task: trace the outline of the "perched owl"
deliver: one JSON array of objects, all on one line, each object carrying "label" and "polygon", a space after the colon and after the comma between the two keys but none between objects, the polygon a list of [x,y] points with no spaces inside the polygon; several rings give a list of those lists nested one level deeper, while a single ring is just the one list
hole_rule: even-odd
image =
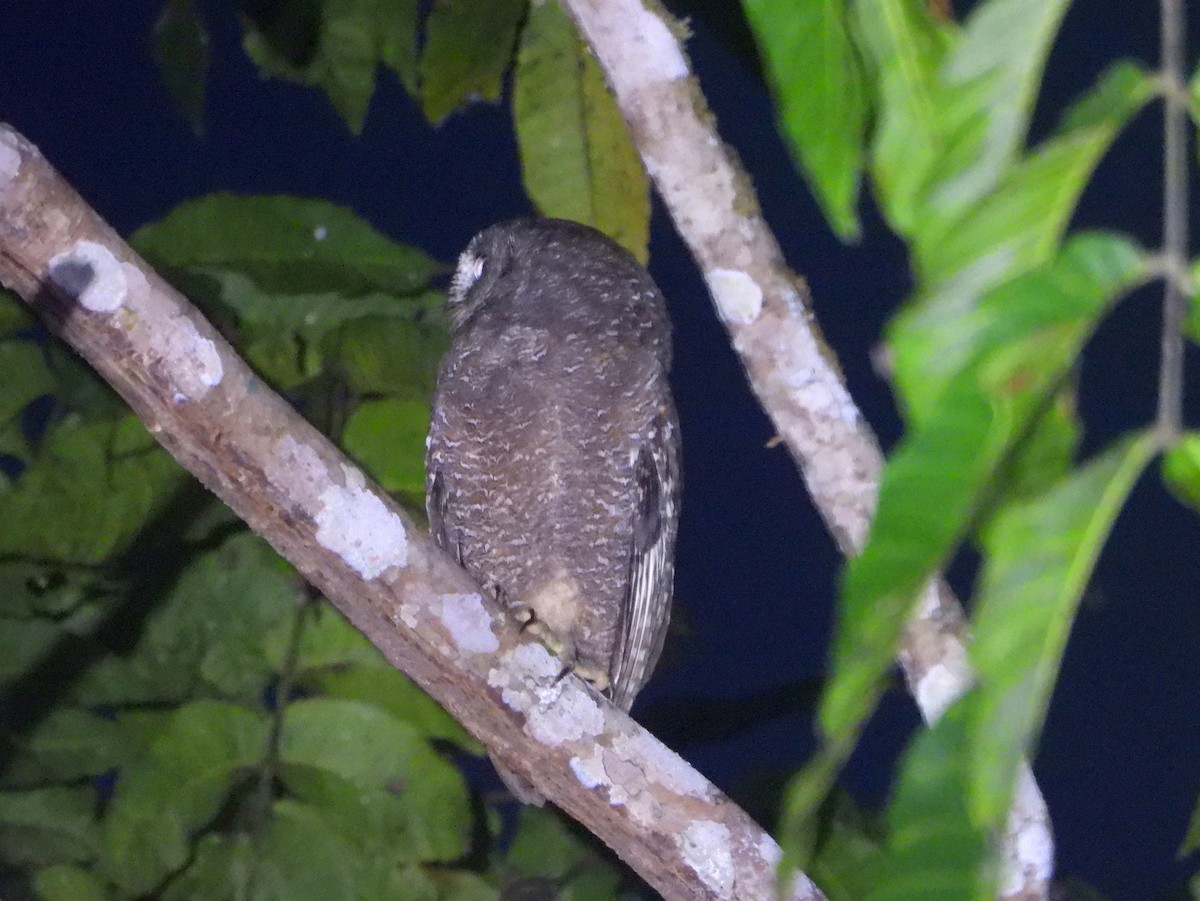
[{"label": "perched owl", "polygon": [[671,353],[670,326],[663,297],[646,271],[623,248],[594,229],[561,219],[521,219],[494,225],[474,237],[460,257],[448,300],[453,336],[439,372],[427,445],[426,498],[431,530],[439,544],[520,620],[538,628],[572,668],[627,711],[660,656],[670,611],[680,486],[679,429],[667,378]]}]

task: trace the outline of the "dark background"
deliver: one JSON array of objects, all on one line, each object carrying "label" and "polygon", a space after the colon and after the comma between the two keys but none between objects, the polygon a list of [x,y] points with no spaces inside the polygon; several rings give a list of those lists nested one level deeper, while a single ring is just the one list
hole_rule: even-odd
[{"label": "dark background", "polygon": [[[433,130],[393,78],[383,73],[362,137],[351,136],[321,93],[261,78],[239,48],[240,33],[229,2],[203,4],[213,40],[205,138],[192,136],[159,82],[149,43],[160,0],[53,2],[5,2],[0,47],[0,117],[25,134],[123,235],[160,216],[185,199],[218,190],[309,195],[349,206],[387,234],[450,262],[475,231],[495,221],[527,212],[507,108],[477,105]],[[740,796],[797,768],[811,748],[811,704],[825,661],[839,558],[812,508],[785,449],[764,447],[773,432],[749,393],[691,261],[661,209],[655,209],[650,268],[670,300],[676,331],[675,386],[684,430],[686,487],[678,557],[677,595],[684,622],[634,713],[724,789]],[[1195,864],[1176,855],[1200,786],[1200,525],[1166,494],[1151,471],[1119,521],[1077,621],[1035,768],[1055,819],[1060,873],[1082,877],[1117,899],[1162,898],[1182,889]],[[725,140],[734,145],[758,188],[763,208],[794,268],[808,279],[824,335],[839,354],[854,396],[888,446],[900,427],[885,385],[872,371],[867,356],[910,283],[902,248],[868,208],[862,244],[841,246],[826,228],[775,131],[768,101],[736,3],[674,4],[674,11],[693,13],[690,53]],[[1129,297],[1088,347],[1081,374],[1087,453],[1153,418],[1155,400],[1160,288]],[[1081,0],[1073,5],[1051,58],[1032,137],[1046,135],[1065,106],[1118,56],[1157,61],[1157,4],[1124,0]],[[1120,228],[1152,247],[1159,241],[1161,128],[1156,105],[1135,120],[1100,168],[1077,216],[1077,226]],[[907,698],[889,694],[844,780],[865,804],[883,803],[894,758],[917,719]],[[954,569],[961,594],[969,593],[968,560]],[[1194,379],[1189,424],[1200,423]]]}]

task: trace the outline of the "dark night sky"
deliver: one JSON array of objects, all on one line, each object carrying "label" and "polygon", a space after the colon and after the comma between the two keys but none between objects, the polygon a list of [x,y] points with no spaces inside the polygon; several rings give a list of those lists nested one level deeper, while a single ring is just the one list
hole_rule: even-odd
[{"label": "dark night sky", "polygon": [[[193,196],[219,190],[310,195],[350,206],[384,232],[450,262],[474,232],[495,221],[527,212],[506,109],[477,106],[433,130],[393,79],[384,75],[362,138],[351,137],[320,93],[260,78],[238,47],[239,32],[226,3],[207,3],[214,58],[204,139],[191,136],[159,85],[148,40],[160,1],[59,3],[8,3],[0,46],[0,115],[30,139],[123,235]],[[822,674],[839,560],[783,449],[765,449],[772,428],[754,404],[686,251],[659,209],[654,220],[651,269],[671,301],[676,330],[676,390],[684,429],[686,485],[676,590],[687,622],[635,712],[715,782],[736,794],[749,777],[798,767],[810,745],[805,687]],[[1118,524],[1077,624],[1036,765],[1055,819],[1062,872],[1083,877],[1116,898],[1160,898],[1179,887],[1195,867],[1174,857],[1200,786],[1200,558],[1198,521],[1165,494],[1151,471]],[[888,445],[899,426],[885,386],[872,372],[867,355],[909,283],[902,248],[867,211],[868,230],[860,247],[844,248],[825,228],[775,132],[766,96],[724,7],[696,18],[690,51],[724,137],[737,148],[791,264],[812,285],[819,322],[841,359],[854,395]],[[1081,372],[1088,451],[1153,417],[1157,357],[1159,288],[1130,297],[1089,347]],[[1118,56],[1135,56],[1152,65],[1157,56],[1156,4],[1109,0],[1081,0],[1072,8],[1049,64],[1049,82],[1035,119],[1034,136],[1046,133],[1066,104]],[[1105,162],[1082,205],[1078,225],[1129,230],[1151,247],[1158,240],[1160,124],[1157,106],[1135,121]],[[864,801],[878,802],[886,793],[888,766],[915,720],[908,700],[889,696],[847,773],[846,782]],[[751,726],[720,736],[680,716],[683,709],[716,717],[709,703],[761,701]],[[1188,422],[1200,423],[1194,395]]]}]

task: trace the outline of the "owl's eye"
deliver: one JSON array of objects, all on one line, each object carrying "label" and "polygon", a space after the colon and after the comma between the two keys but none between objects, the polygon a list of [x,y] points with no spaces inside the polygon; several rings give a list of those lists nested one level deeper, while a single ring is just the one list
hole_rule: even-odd
[{"label": "owl's eye", "polygon": [[462,302],[470,288],[475,284],[485,271],[487,261],[485,257],[468,250],[461,255],[451,282],[451,290],[450,295],[453,302]]}]

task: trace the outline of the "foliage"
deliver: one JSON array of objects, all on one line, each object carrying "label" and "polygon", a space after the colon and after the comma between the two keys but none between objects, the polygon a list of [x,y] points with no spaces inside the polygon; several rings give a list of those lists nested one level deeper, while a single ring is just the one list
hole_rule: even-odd
[{"label": "foliage", "polygon": [[893,318],[887,336],[892,381],[907,419],[907,432],[889,457],[868,542],[844,573],[831,677],[820,709],[824,747],[790,787],[785,828],[789,853],[814,865],[810,823],[883,691],[904,628],[924,584],[972,542],[983,560],[970,620],[977,682],[909,751],[900,770],[870,897],[922,897],[977,898],[994,894],[998,849],[1023,758],[1031,759],[1077,607],[1113,521],[1154,454],[1166,451],[1166,473],[1178,495],[1195,503],[1195,437],[1178,440],[1153,430],[1132,433],[1086,462],[1074,459],[1081,428],[1074,407],[1074,372],[1090,334],[1110,309],[1155,274],[1152,256],[1118,233],[1064,235],[1084,188],[1118,132],[1161,88],[1137,61],[1116,61],[1039,144],[1027,147],[1027,134],[1044,66],[1067,4],[1064,0],[984,0],[958,23],[921,0],[745,0],[788,140],[832,228],[845,238],[858,234],[859,185],[865,183],[888,223],[908,244],[915,280],[911,294]]}]

